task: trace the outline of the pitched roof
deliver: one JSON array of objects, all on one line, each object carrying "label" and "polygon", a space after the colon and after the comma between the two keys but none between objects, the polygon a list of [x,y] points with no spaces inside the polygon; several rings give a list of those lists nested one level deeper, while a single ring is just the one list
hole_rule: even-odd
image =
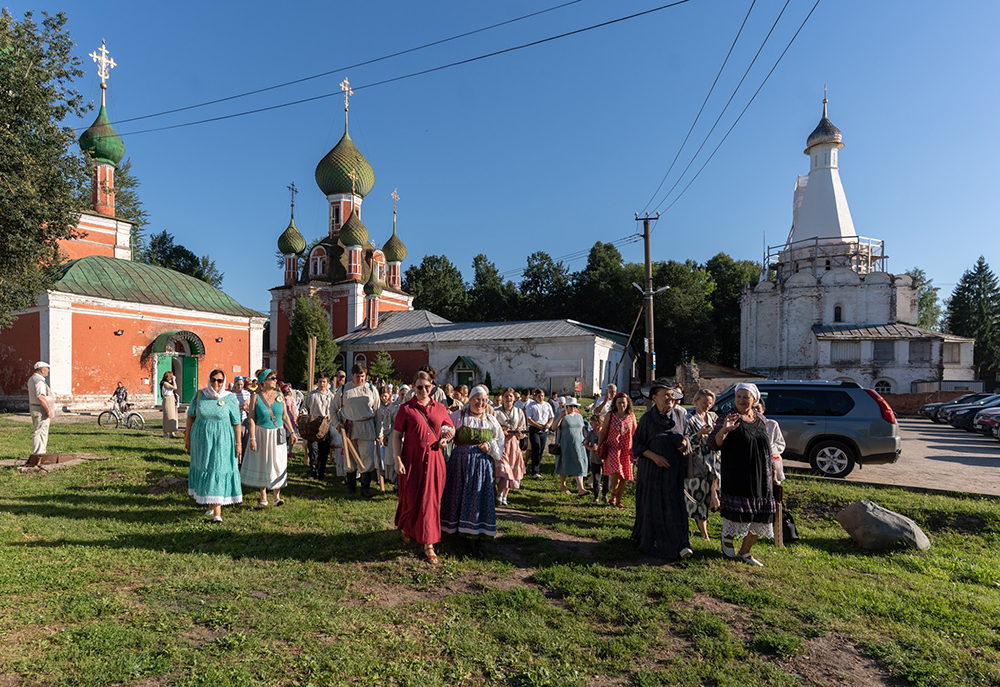
[{"label": "pitched roof", "polygon": [[960,342],[973,341],[973,339],[953,335],[926,329],[903,323],[861,325],[849,324],[815,325],[812,328],[818,340],[841,340],[874,339],[890,340],[901,339],[937,339],[950,342]]},{"label": "pitched roof", "polygon": [[197,278],[165,268],[127,260],[103,256],[88,256],[63,263],[56,269],[54,291],[135,303],[173,307],[204,312],[243,317],[265,317],[263,313],[245,307],[217,288]]},{"label": "pitched roof", "polygon": [[391,344],[410,344],[467,341],[484,341],[573,337],[596,335],[624,345],[628,337],[622,333],[569,320],[552,320],[497,322],[452,322],[427,311],[415,310],[388,312],[380,315],[380,325],[374,330],[365,329],[337,338],[338,345],[371,346],[385,346]]}]

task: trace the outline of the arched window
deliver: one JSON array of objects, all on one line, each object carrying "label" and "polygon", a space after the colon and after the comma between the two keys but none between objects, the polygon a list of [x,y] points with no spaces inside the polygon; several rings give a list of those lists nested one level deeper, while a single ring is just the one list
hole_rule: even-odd
[{"label": "arched window", "polygon": [[317,246],[310,255],[310,276],[325,276],[327,269],[327,255],[325,250],[323,247]]},{"label": "arched window", "polygon": [[890,382],[886,380],[879,380],[874,384],[874,389],[878,394],[882,395],[892,393],[892,386]]},{"label": "arched window", "polygon": [[831,269],[831,260],[827,259],[826,258],[825,265],[825,270],[828,271]]},{"label": "arched window", "polygon": [[843,309],[841,305],[835,305],[834,310],[834,322],[836,323],[843,322]]},{"label": "arched window", "polygon": [[343,370],[346,364],[346,360],[343,353],[339,353],[335,358],[335,365],[336,371]]},{"label": "arched window", "polygon": [[365,354],[361,353],[354,354],[353,363],[356,364],[361,364],[367,366],[367,359]]}]

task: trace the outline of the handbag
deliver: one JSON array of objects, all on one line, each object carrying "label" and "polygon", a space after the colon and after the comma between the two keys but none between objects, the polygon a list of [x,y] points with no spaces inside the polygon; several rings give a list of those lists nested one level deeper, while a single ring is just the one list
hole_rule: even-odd
[{"label": "handbag", "polygon": [[801,538],[800,537],[797,532],[797,527],[791,514],[788,510],[784,510],[781,524],[783,536],[786,543],[797,541]]}]

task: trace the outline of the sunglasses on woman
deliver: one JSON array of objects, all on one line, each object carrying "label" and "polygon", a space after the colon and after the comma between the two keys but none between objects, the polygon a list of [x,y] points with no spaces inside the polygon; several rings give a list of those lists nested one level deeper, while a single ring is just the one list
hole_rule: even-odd
[{"label": "sunglasses on woman", "polygon": [[426,390],[428,391],[432,389],[433,385],[428,385],[424,384],[426,385],[415,385],[414,388],[416,390]]},{"label": "sunglasses on woman", "polygon": [[221,378],[214,377],[209,380],[213,383],[224,383],[225,379]]}]

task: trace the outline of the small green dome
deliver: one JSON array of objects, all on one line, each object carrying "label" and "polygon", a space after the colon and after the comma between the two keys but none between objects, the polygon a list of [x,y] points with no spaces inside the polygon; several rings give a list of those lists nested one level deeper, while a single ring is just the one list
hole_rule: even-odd
[{"label": "small green dome", "polygon": [[96,120],[81,136],[79,140],[79,145],[84,152],[89,153],[92,159],[97,162],[102,162],[116,166],[125,154],[125,147],[123,142],[112,128],[107,114],[106,107],[102,104]]},{"label": "small green dome", "polygon": [[350,174],[352,168],[358,176],[355,188],[356,194],[363,198],[371,191],[375,181],[374,170],[351,140],[347,131],[334,148],[326,154],[317,166],[315,173],[316,182],[324,195],[343,194],[351,193],[352,185]]},{"label": "small green dome", "polygon": [[294,218],[292,218],[287,228],[279,237],[277,244],[278,249],[282,255],[297,255],[302,253],[306,248],[306,241],[294,223]]},{"label": "small green dome", "polygon": [[387,262],[401,262],[406,259],[407,249],[396,233],[395,226],[393,233],[389,240],[384,245],[382,249]]},{"label": "small green dome", "polygon": [[358,216],[356,208],[354,209],[345,223],[340,230],[339,235],[339,239],[344,246],[350,247],[355,246],[362,247],[369,241],[369,234],[367,229]]},{"label": "small green dome", "polygon": [[373,267],[370,272],[370,276],[363,288],[364,293],[368,296],[381,296],[383,289],[382,285],[378,280],[376,276],[377,270]]}]

